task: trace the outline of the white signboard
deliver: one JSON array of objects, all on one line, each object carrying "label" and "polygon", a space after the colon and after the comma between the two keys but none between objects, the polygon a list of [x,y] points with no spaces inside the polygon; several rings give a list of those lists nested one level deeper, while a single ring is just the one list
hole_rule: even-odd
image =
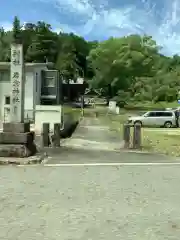
[{"label": "white signboard", "polygon": [[116,112],[116,101],[109,101],[109,110],[115,112]]},{"label": "white signboard", "polygon": [[116,114],[119,114],[120,113],[120,109],[117,105],[116,110]]},{"label": "white signboard", "polygon": [[23,48],[21,44],[12,44],[11,47],[11,121],[14,122],[24,122],[24,69],[23,52]]}]

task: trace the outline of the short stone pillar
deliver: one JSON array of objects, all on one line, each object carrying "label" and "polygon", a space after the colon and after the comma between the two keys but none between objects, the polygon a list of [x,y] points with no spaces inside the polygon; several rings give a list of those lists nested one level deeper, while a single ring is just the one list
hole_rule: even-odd
[{"label": "short stone pillar", "polygon": [[42,131],[41,136],[42,134],[41,138],[42,136],[42,147],[49,147],[50,143],[49,136],[50,128],[50,124],[48,123],[43,123],[42,127]]},{"label": "short stone pillar", "polygon": [[140,149],[141,147],[141,124],[135,124],[134,126],[133,141],[133,149]]},{"label": "short stone pillar", "polygon": [[54,137],[53,142],[53,146],[56,147],[60,147],[60,130],[61,124],[59,123],[55,123],[54,126],[54,134],[53,139]]},{"label": "short stone pillar", "polygon": [[124,129],[123,133],[124,147],[125,148],[129,148],[130,146],[130,127],[132,127],[128,124],[124,124],[124,128],[123,131]]}]

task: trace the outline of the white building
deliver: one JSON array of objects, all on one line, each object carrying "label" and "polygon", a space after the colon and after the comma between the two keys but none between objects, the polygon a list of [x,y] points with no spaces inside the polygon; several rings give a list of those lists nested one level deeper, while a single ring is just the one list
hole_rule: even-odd
[{"label": "white building", "polygon": [[[36,105],[40,105],[41,103],[42,78],[42,72],[43,70],[47,70],[48,63],[26,63],[25,66],[25,100],[24,104],[25,112],[24,116],[25,118],[34,120],[34,110]],[[10,116],[10,95],[11,90],[10,75],[10,63],[8,62],[0,62],[0,122],[9,122]]]}]

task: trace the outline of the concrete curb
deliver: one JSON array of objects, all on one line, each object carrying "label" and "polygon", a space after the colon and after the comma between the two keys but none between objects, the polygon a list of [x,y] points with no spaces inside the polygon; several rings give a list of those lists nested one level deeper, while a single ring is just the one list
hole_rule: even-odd
[{"label": "concrete curb", "polygon": [[[157,153],[151,152],[140,150],[136,149],[138,150],[128,149],[121,148],[120,147],[119,152],[125,152],[136,153],[140,154],[138,153],[145,154],[152,154],[150,155],[155,154]],[[157,154],[160,155],[164,155],[162,154]]]},{"label": "concrete curb", "polygon": [[0,165],[26,165],[37,164],[41,164],[45,158],[45,156],[43,153],[42,155],[38,155],[26,158],[2,158],[1,156],[0,161]]},{"label": "concrete curb", "polygon": [[138,150],[133,149],[135,150],[131,149],[124,149],[122,148],[117,151],[121,152],[132,153],[146,155],[163,156],[161,157],[169,157],[173,158],[172,157],[176,159],[176,158],[179,159],[179,158],[172,156],[161,153],[155,152],[151,151],[153,152],[149,151],[146,151],[142,149],[143,150],[140,150],[136,149]]}]

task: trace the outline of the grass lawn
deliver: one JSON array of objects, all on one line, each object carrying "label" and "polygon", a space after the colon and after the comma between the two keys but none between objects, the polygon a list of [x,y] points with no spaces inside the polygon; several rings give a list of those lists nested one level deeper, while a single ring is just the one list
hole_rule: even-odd
[{"label": "grass lawn", "polygon": [[74,120],[76,121],[79,120],[79,119],[81,115],[81,109],[79,108],[74,108],[67,106],[63,106],[63,110],[64,116],[70,115],[73,119]]},{"label": "grass lawn", "polygon": [[[173,156],[180,156],[180,129],[174,129],[154,128],[142,128],[142,150],[151,152],[155,152]],[[123,113],[125,114],[119,115],[115,115],[100,116],[102,123],[108,125],[110,128],[110,130],[115,130],[119,132],[119,134],[123,135],[123,125],[126,121],[128,117],[130,114],[127,112]],[[133,127],[131,130],[131,143],[132,141],[133,132]]]},{"label": "grass lawn", "polygon": [[143,128],[142,131],[142,144],[143,150],[154,152],[162,153],[168,155],[180,157],[180,129],[167,129],[169,130],[161,129],[153,129]]}]

